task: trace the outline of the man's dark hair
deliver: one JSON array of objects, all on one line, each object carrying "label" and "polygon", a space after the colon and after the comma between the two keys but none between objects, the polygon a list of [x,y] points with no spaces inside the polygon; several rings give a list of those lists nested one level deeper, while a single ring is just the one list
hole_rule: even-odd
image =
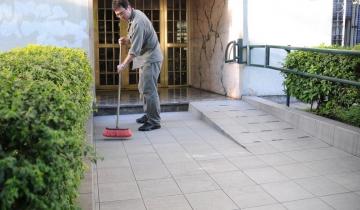
[{"label": "man's dark hair", "polygon": [[127,9],[129,5],[129,1],[127,0],[113,0],[112,5],[112,9],[115,10],[121,7],[125,9]]}]

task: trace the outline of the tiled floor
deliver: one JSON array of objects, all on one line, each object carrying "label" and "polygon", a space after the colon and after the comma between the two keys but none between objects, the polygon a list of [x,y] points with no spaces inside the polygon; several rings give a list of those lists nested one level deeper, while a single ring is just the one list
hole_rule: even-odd
[{"label": "tiled floor", "polygon": [[[260,111],[241,101],[194,102],[194,107],[200,110],[206,116],[206,120],[196,112],[162,113],[162,128],[151,132],[138,132],[135,119],[142,115],[124,115],[120,117],[122,127],[130,127],[134,133],[132,140],[103,140],[101,133],[105,126],[114,126],[115,116],[95,117],[95,141],[97,152],[105,158],[96,165],[97,209],[106,210],[112,209],[127,210],[185,210],[189,209],[210,210],[244,209],[249,210],[320,210],[324,209],[353,210],[360,210],[360,158],[348,154],[328,145],[300,130],[267,114]],[[223,135],[219,130],[228,134]]]}]

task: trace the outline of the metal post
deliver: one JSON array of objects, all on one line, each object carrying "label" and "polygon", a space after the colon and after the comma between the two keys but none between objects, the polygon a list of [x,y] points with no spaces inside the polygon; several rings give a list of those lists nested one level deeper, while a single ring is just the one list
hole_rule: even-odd
[{"label": "metal post", "polygon": [[250,44],[248,44],[247,47],[247,65],[251,65],[251,51]]},{"label": "metal post", "polygon": [[264,67],[267,68],[265,67],[269,66],[270,60],[270,49],[266,44],[265,49],[265,63]]},{"label": "metal post", "polygon": [[289,108],[290,104],[290,95],[288,91],[286,89],[286,106],[288,106]]},{"label": "metal post", "polygon": [[237,63],[239,64],[243,63],[243,41],[242,39],[238,39],[237,42]]}]

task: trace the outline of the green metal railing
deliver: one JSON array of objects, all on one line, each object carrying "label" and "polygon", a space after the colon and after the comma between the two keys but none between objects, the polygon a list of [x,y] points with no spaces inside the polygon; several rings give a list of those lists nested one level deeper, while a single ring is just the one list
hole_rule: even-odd
[{"label": "green metal railing", "polygon": [[[282,49],[289,53],[293,50],[304,51],[308,51],[320,53],[345,55],[360,56],[360,51],[343,50],[329,49],[313,48],[297,47],[286,46],[268,45],[255,45],[243,46],[242,39],[238,39],[238,40],[230,42],[226,47],[225,54],[225,63],[232,63],[245,64],[245,63],[249,66],[259,67],[271,69],[287,73],[291,73],[302,76],[311,78],[315,78],[329,81],[342,84],[354,86],[360,89],[360,82],[333,77],[325,76],[316,74],[312,74],[296,70],[297,69],[288,69],[271,66],[270,63],[271,49]],[[251,50],[257,48],[264,48],[265,52],[264,65],[256,64],[251,64]],[[290,97],[287,93],[287,101],[286,103],[289,107],[289,101]],[[229,51],[232,51],[231,58],[229,52]],[[245,55],[246,54],[246,59]]]}]

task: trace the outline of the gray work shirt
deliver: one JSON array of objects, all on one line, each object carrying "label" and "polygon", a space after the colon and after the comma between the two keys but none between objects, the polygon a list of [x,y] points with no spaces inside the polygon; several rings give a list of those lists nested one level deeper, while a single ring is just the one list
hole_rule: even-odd
[{"label": "gray work shirt", "polygon": [[156,33],[151,22],[144,13],[138,10],[133,9],[129,20],[128,35],[129,40],[130,38],[131,45],[129,53],[135,56],[133,63],[133,69],[139,68],[143,66],[148,63],[159,62],[163,60],[163,57]]}]

